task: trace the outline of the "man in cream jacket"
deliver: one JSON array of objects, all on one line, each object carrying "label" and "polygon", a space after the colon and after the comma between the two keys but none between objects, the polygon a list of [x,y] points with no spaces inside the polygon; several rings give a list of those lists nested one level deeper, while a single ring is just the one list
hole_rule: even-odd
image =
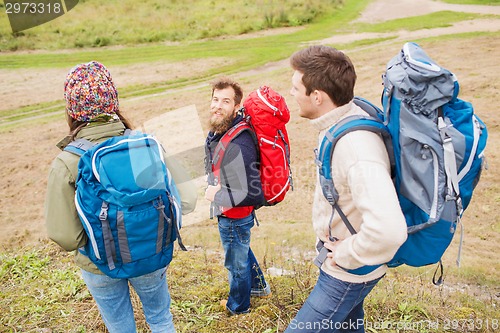
[{"label": "man in cream jacket", "polygon": [[[351,234],[338,214],[332,214],[332,207],[324,197],[318,179],[314,196],[312,217],[314,230],[318,239],[329,251],[326,258],[321,264],[320,273],[316,286],[285,332],[364,332],[363,300],[386,272],[387,266],[383,264],[392,258],[407,236],[405,219],[400,208],[390,173],[390,164],[384,143],[380,135],[367,131],[359,130],[348,133],[338,141],[332,156],[332,177],[339,196],[338,204],[356,231]],[[353,103],[356,74],[353,64],[345,54],[333,48],[324,46],[312,46],[294,53],[291,58],[291,65],[294,70],[291,93],[299,106],[299,116],[310,119],[312,126],[319,131],[318,147],[322,141],[327,130],[349,115],[365,115],[364,111]],[[366,266],[375,266],[374,270],[364,274],[355,274],[351,271]]]}]

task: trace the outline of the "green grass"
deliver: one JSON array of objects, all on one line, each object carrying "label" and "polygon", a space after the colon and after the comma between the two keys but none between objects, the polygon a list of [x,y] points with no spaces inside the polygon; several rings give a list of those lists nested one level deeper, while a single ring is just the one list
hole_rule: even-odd
[{"label": "green grass", "polygon": [[13,121],[20,120],[28,116],[31,117],[35,115],[41,115],[64,109],[65,105],[62,100],[59,101],[40,103],[33,105],[26,106],[15,110],[8,110],[0,112],[0,123],[3,121]]},{"label": "green grass", "polygon": [[[330,9],[328,16],[323,18],[324,21],[317,26],[313,25],[304,31],[292,34],[254,38],[250,40],[209,40],[170,45],[161,43],[138,45],[131,47],[86,49],[81,51],[39,52],[35,54],[25,53],[18,54],[14,53],[0,54],[0,68],[33,68],[56,67],[69,67],[76,63],[87,61],[90,57],[111,65],[120,65],[134,63],[139,59],[143,62],[151,62],[160,60],[169,61],[215,57],[224,57],[229,55],[233,58],[242,60],[232,65],[233,69],[242,66],[252,66],[286,57],[298,42],[327,36],[338,27],[347,21],[352,14],[345,16],[344,8],[341,12]],[[347,6],[347,13],[353,12],[360,6],[355,2],[350,2],[354,4]],[[329,27],[328,31],[323,29],[324,25]],[[341,20],[337,20],[338,17],[346,17]],[[250,42],[251,48],[247,47]],[[367,0],[361,2],[366,4]]]},{"label": "green grass", "polygon": [[[192,237],[189,244],[193,245],[193,239],[207,237],[187,252],[176,252],[168,271],[168,278],[172,299],[171,309],[178,332],[282,332],[313,288],[317,277],[317,270],[308,257],[311,253],[291,259],[286,246],[266,247],[261,264],[265,267],[279,267],[295,272],[291,275],[268,277],[274,295],[267,299],[252,299],[252,313],[230,318],[218,304],[227,294],[226,272],[223,268],[222,250],[213,241],[217,241],[216,229],[206,225],[190,231],[196,233],[197,237]],[[78,269],[71,263],[71,256],[60,251],[56,245],[47,243],[35,248],[25,248],[15,252],[7,252],[0,255],[0,310],[2,314],[0,324],[5,332],[29,332],[42,329],[50,329],[54,332],[106,332],[93,301],[79,275]],[[431,284],[433,267],[410,272],[408,268],[392,269],[367,298],[365,302],[367,333],[399,332],[396,327],[414,328],[417,332],[444,332],[445,324],[472,325],[475,330],[447,330],[458,332],[494,332],[493,325],[498,328],[500,318],[488,295],[489,288],[462,277],[456,291],[445,286],[437,287]],[[132,295],[139,332],[146,332],[146,326],[137,295]],[[476,286],[482,293],[464,287]],[[485,324],[479,328],[479,323],[489,322],[489,329]]]},{"label": "green grass", "polygon": [[[38,248],[24,248],[14,253],[0,253],[0,310],[2,314],[0,322],[2,331],[12,332],[27,331],[42,327],[54,327],[54,318],[78,318],[76,312],[80,311],[81,305],[89,302],[91,297],[70,259],[66,256],[61,256],[57,248],[49,246],[42,246]],[[59,327],[60,331],[76,328],[70,319],[67,324]]]},{"label": "green grass", "polygon": [[10,33],[10,28],[3,9],[0,18],[0,50],[43,49],[64,49],[93,47],[97,48],[114,45],[134,45],[147,43],[187,41],[231,35],[237,35],[271,28],[303,25],[312,22],[336,5],[337,0],[322,1],[318,0],[303,1],[299,0],[269,0],[251,1],[246,0],[226,1],[203,0],[171,1],[166,2],[153,0],[142,1],[126,0],[111,0],[107,1],[90,0],[81,2],[71,11],[51,22],[14,34]]}]

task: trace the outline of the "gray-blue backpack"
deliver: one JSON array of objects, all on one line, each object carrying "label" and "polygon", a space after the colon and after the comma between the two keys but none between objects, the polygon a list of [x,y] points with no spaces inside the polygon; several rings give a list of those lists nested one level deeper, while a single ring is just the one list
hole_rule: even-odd
[{"label": "gray-blue backpack", "polygon": [[[433,279],[435,284],[442,283],[443,269],[440,259],[450,244],[463,213],[469,204],[485,163],[484,152],[487,139],[486,125],[475,115],[472,104],[458,98],[459,85],[453,73],[437,65],[420,46],[414,43],[406,43],[400,53],[389,61],[383,78],[384,88],[382,95],[383,111],[365,99],[356,97],[354,102],[371,116],[366,117],[348,116],[329,130],[320,146],[317,159],[321,184],[324,195],[352,233],[356,232],[337,204],[338,196],[331,175],[331,160],[334,146],[341,137],[354,130],[367,130],[379,133],[384,140],[392,166],[394,184],[407,225],[408,237],[387,266],[394,267],[404,264],[416,267],[439,263],[441,275]],[[379,266],[366,266],[350,272],[356,274],[365,274]]]},{"label": "gray-blue backpack", "polygon": [[181,224],[181,202],[176,186],[164,161],[163,148],[156,138],[150,135],[125,131],[124,135],[111,138],[96,145],[85,139],[78,139],[67,146],[65,150],[81,156],[78,166],[75,201],[77,211],[88,238],[88,242],[80,251],[89,257],[94,264],[105,274],[114,278],[130,278],[140,276],[167,266],[172,260],[174,242],[176,238],[182,250],[186,250],[181,241],[179,231]]}]

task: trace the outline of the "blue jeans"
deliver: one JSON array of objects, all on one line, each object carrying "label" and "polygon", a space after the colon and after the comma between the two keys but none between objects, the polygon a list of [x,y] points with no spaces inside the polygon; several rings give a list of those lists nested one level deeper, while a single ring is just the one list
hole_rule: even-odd
[{"label": "blue jeans", "polygon": [[313,290],[295,317],[290,323],[284,333],[301,332],[306,333],[318,332],[325,333],[344,332],[361,333],[365,332],[364,327],[364,317],[363,302],[365,298],[381,278],[365,283],[350,283],[339,280],[321,271],[317,282]]},{"label": "blue jeans", "polygon": [[219,216],[218,221],[219,231],[222,244],[225,254],[225,266],[228,270],[229,288],[229,295],[226,307],[233,314],[249,313],[251,293],[257,296],[264,296],[270,293],[270,289],[265,280],[264,276],[256,259],[250,247],[250,243],[251,229],[254,224],[254,216],[253,214],[241,219],[231,219],[223,216]]},{"label": "blue jeans", "polygon": [[139,296],[148,325],[153,333],[175,333],[172,315],[170,312],[170,301],[171,301],[166,278],[166,267],[145,275],[128,279],[117,279],[111,278],[105,275],[95,274],[81,269],[82,276],[99,309],[101,315],[106,326],[110,333],[136,333],[136,327],[133,310],[130,297],[129,282]]}]

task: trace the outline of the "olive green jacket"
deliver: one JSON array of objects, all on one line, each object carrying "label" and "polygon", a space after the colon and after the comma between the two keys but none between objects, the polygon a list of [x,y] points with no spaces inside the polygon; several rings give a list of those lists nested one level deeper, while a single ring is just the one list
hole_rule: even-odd
[{"label": "olive green jacket", "polygon": [[[98,268],[92,263],[88,257],[80,253],[78,249],[86,244],[88,239],[77,213],[74,200],[75,196],[75,185],[78,169],[79,156],[63,150],[52,162],[49,173],[45,206],[45,218],[48,237],[67,251],[75,251],[75,262],[80,268],[93,273],[102,274]],[[186,214],[194,210],[197,197],[197,189],[180,164],[168,157],[166,163],[178,188],[182,203],[182,213]],[[101,142],[114,136],[122,135],[126,128],[120,121],[112,123],[91,123],[85,127],[77,134],[76,138],[84,138],[92,142]],[[62,150],[71,140],[68,136],[56,145]]]}]

